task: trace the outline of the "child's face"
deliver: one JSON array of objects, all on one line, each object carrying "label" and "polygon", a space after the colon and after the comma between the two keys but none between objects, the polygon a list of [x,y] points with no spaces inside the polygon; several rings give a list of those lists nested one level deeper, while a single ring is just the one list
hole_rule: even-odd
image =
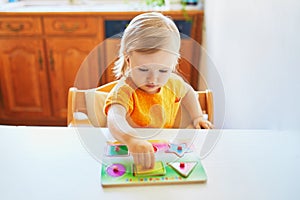
[{"label": "child's face", "polygon": [[137,87],[144,91],[148,93],[155,93],[159,91],[160,87],[167,83],[168,80],[173,69],[176,58],[174,54],[169,53],[165,51],[157,51],[157,52],[149,54],[138,52],[132,52],[128,60],[130,68],[130,76]]}]

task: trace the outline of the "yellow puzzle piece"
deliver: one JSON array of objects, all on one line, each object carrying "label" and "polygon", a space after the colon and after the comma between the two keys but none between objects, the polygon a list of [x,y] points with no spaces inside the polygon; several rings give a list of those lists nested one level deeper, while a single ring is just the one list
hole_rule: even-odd
[{"label": "yellow puzzle piece", "polygon": [[161,176],[166,174],[165,166],[164,165],[161,161],[157,161],[153,169],[144,169],[141,165],[137,165],[133,164],[133,172],[134,176]]}]

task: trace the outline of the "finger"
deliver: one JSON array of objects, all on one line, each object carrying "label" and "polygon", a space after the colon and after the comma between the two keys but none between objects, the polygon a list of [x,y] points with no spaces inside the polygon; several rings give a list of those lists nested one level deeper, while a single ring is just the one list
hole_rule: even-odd
[{"label": "finger", "polygon": [[150,168],[153,169],[155,164],[155,156],[154,152],[151,152],[150,155],[150,161],[151,165],[150,163]]},{"label": "finger", "polygon": [[144,153],[137,153],[138,155],[138,164],[142,166],[143,169],[144,167]]},{"label": "finger", "polygon": [[132,156],[134,160],[135,165],[138,165],[139,163],[139,158],[138,153],[132,153]]},{"label": "finger", "polygon": [[214,127],[214,126],[210,121],[206,122],[208,123],[209,129],[213,129]]},{"label": "finger", "polygon": [[147,169],[151,168],[151,154],[149,151],[148,153],[144,153],[143,157],[144,155],[144,162],[143,165],[144,163],[144,168]]},{"label": "finger", "polygon": [[201,127],[200,122],[197,121],[196,123],[194,120],[193,127],[197,129],[201,129]]},{"label": "finger", "polygon": [[145,167],[149,169],[150,169],[154,168],[155,162],[155,154],[152,144],[151,147],[150,151],[146,154],[144,155],[145,163]]},{"label": "finger", "polygon": [[202,125],[203,128],[205,129],[209,129],[209,126],[207,122],[204,122]]},{"label": "finger", "polygon": [[144,161],[142,153],[134,153],[132,154],[133,156],[135,165],[141,165],[143,168],[143,163],[144,165],[143,161],[144,163],[143,159]]}]

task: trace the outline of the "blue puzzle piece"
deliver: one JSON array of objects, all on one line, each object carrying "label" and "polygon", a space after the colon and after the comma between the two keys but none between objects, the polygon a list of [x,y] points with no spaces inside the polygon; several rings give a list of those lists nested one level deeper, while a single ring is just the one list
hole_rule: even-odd
[{"label": "blue puzzle piece", "polygon": [[181,157],[186,153],[191,152],[191,149],[184,143],[180,144],[169,144],[169,149],[165,151],[167,152],[165,153],[173,153],[180,157]]}]

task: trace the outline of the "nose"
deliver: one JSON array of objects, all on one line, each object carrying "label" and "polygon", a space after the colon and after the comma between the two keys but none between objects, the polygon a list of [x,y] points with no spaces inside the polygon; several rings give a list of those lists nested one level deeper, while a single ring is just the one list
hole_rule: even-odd
[{"label": "nose", "polygon": [[150,83],[156,83],[157,82],[158,74],[156,71],[157,70],[150,70],[147,77],[147,81]]}]

